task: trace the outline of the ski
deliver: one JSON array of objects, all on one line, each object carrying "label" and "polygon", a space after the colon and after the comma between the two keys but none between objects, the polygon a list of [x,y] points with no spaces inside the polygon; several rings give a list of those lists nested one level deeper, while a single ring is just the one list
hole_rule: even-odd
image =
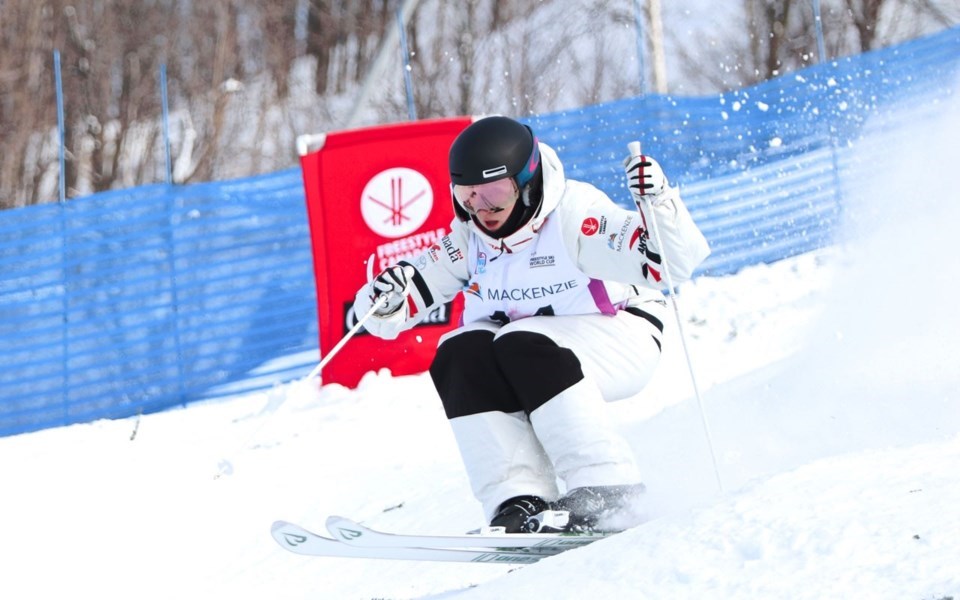
[{"label": "ski", "polygon": [[547,556],[556,554],[592,543],[609,535],[604,533],[575,534],[569,533],[519,534],[476,534],[454,535],[413,535],[390,533],[374,530],[345,517],[331,516],[326,523],[329,533],[343,543],[362,548],[394,548],[457,549],[487,549]]},{"label": "ski", "polygon": [[536,562],[549,554],[530,553],[511,551],[501,551],[494,548],[485,549],[433,548],[405,547],[366,547],[349,544],[311,532],[297,525],[278,520],[272,525],[271,534],[278,544],[286,550],[300,555],[313,556],[429,561],[490,563],[511,564],[509,563],[528,564]]}]

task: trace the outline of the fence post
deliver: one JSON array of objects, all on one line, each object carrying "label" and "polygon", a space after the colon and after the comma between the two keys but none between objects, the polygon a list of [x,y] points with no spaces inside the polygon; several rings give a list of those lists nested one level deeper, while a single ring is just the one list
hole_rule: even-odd
[{"label": "fence post", "polygon": [[174,192],[173,184],[170,145],[167,83],[166,64],[161,64],[159,73],[162,110],[162,125],[165,151],[166,183],[170,187],[164,195],[166,199],[167,221],[167,250],[170,286],[172,323],[174,349],[176,357],[178,389],[181,404],[185,407],[187,402],[184,369],[184,365],[179,324],[179,300],[175,251],[176,247],[176,227],[175,210],[178,194]]},{"label": "fence post", "polygon": [[645,70],[645,62],[644,33],[642,9],[642,0],[634,0],[637,47],[637,53],[640,88],[640,96],[645,95],[646,91]]},{"label": "fence post", "polygon": [[173,182],[172,175],[172,168],[170,146],[169,121],[166,64],[160,64],[160,81],[162,109],[162,125],[165,153],[166,183],[171,186]]},{"label": "fence post", "polygon": [[408,50],[403,19],[400,8],[397,8],[396,15],[397,25],[399,32],[402,56],[402,68],[404,73],[404,77],[407,99],[409,120],[414,121],[417,119],[412,83],[410,61],[410,55]]},{"label": "fence post", "polygon": [[67,424],[69,420],[69,270],[67,263],[67,240],[65,176],[65,126],[64,105],[61,72],[61,63],[59,50],[53,50],[54,66],[59,152],[59,200],[61,251],[62,315],[61,319],[62,351],[61,377],[62,385],[61,391],[62,397],[62,415],[61,424]]},{"label": "fence post", "polygon": [[813,0],[814,19],[818,52],[818,62],[822,63],[826,58],[825,47],[823,35],[823,31],[820,6],[820,0]]},{"label": "fence post", "polygon": [[58,129],[59,139],[59,200],[62,205],[65,201],[66,196],[65,189],[65,127],[63,94],[61,76],[61,67],[59,50],[54,50],[54,66],[57,112]]}]

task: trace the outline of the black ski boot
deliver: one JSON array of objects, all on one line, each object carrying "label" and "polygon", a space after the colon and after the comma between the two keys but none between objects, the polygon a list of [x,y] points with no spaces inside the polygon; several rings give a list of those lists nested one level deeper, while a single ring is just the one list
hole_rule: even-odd
[{"label": "black ski boot", "polygon": [[633,485],[597,486],[587,486],[574,489],[551,505],[550,508],[555,511],[568,511],[569,517],[566,530],[570,532],[619,531],[635,524],[627,513],[633,504],[645,489],[643,483]]},{"label": "black ski boot", "polygon": [[491,521],[490,528],[503,527],[505,533],[528,533],[532,531],[529,522],[530,518],[536,516],[550,508],[545,500],[537,496],[528,495],[511,498],[500,505],[496,514]]}]

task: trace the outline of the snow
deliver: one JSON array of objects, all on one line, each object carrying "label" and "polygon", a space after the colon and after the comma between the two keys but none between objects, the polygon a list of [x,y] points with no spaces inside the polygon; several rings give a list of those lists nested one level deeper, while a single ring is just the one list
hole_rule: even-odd
[{"label": "snow", "polygon": [[344,514],[381,529],[411,532],[461,532],[481,525],[481,511],[471,496],[453,439],[428,377],[370,373],[356,390],[296,382],[258,393],[132,419],[96,422],[0,439],[0,565],[0,598],[689,598],[850,598],[936,600],[960,597],[960,401],[958,284],[953,232],[960,210],[951,168],[960,160],[954,139],[960,117],[955,103],[906,136],[870,129],[860,143],[862,173],[845,192],[845,229],[836,247],[683,285],[677,300],[720,471],[720,490],[675,326],[659,373],[643,394],[610,407],[646,474],[645,523],[618,536],[530,565],[451,564],[300,557],[280,549],[268,535],[272,521],[283,518],[320,531],[328,514]]}]

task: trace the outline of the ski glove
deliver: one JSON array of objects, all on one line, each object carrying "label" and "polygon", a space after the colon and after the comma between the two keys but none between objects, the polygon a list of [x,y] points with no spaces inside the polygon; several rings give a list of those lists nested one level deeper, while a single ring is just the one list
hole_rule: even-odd
[{"label": "ski glove", "polygon": [[377,302],[386,296],[386,300],[374,314],[381,317],[392,315],[401,309],[405,304],[411,281],[415,271],[412,266],[394,265],[381,272],[371,283],[373,294],[373,301]]},{"label": "ski glove", "polygon": [[402,310],[406,301],[406,295],[414,270],[412,266],[396,265],[387,269],[371,281],[359,289],[356,295],[353,308],[355,316],[358,319],[367,314],[377,301],[385,294],[390,293],[389,298],[364,322],[364,329],[374,336],[387,340],[396,339],[405,326],[407,319],[407,310]]},{"label": "ski glove", "polygon": [[666,201],[666,195],[662,192],[669,190],[667,178],[658,162],[649,156],[642,155],[628,156],[623,162],[630,192],[635,202],[639,207],[645,200],[655,207]]}]

